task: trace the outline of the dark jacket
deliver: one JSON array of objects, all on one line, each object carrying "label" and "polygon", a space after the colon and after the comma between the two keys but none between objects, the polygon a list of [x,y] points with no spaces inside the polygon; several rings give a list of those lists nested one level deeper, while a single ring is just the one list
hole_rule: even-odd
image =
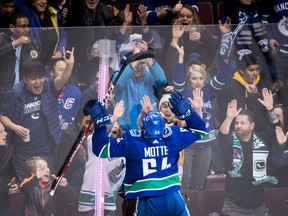
[{"label": "dark jacket", "polygon": [[[15,78],[15,70],[16,58],[15,54],[16,50],[12,45],[12,41],[11,36],[10,34],[0,34],[0,102],[4,97],[6,92],[13,86]],[[19,75],[20,80],[22,80],[23,74],[23,67],[28,63],[39,58],[41,58],[41,43],[32,38],[29,39],[31,39],[31,43],[22,45],[20,56]],[[32,50],[36,51],[38,55],[39,56],[32,55],[30,54]]]},{"label": "dark jacket", "polygon": [[[84,20],[84,12],[86,8],[84,1],[85,0],[72,0],[71,6],[68,13],[67,18],[67,26],[91,26],[93,25],[88,25]],[[97,6],[96,11],[94,14],[94,20],[93,26],[108,26],[112,21],[115,17],[112,10],[105,5],[104,3],[100,2],[99,2]]]},{"label": "dark jacket", "polygon": [[7,202],[8,194],[8,187],[7,185],[11,180],[14,176],[14,174],[13,169],[11,165],[11,161],[12,157],[13,149],[12,145],[7,145],[3,146],[0,146],[0,203]]},{"label": "dark jacket", "polygon": [[255,131],[259,133],[265,131],[266,127],[269,120],[268,113],[266,109],[258,100],[258,98],[263,99],[262,94],[262,88],[266,88],[269,90],[273,90],[272,83],[266,80],[260,79],[259,83],[256,85],[258,92],[257,94],[252,94],[248,93],[246,98],[246,88],[237,81],[233,79],[228,83],[224,86],[218,98],[218,102],[224,108],[219,109],[219,122],[223,122],[226,116],[226,108],[228,104],[231,100],[236,99],[237,101],[237,108],[247,109],[251,111],[254,115],[255,119]]},{"label": "dark jacket", "polygon": [[[57,10],[49,5],[47,5],[47,8],[50,14],[51,14],[50,19],[56,32],[57,36],[57,41],[54,47],[54,52],[56,51],[60,51],[62,52],[63,47],[66,47],[67,42],[67,38],[66,33],[63,27],[62,22],[61,15],[58,10]],[[41,39],[42,32],[40,18],[32,7],[25,5],[25,1],[21,0],[14,0],[14,2],[15,8],[21,11],[26,14],[29,19],[30,25],[33,29],[31,29],[31,33],[35,38],[40,39]]]},{"label": "dark jacket", "polygon": [[[54,89],[55,88],[51,88],[51,82],[53,82],[52,78],[46,78],[44,84],[43,91],[41,94],[41,105],[43,113],[45,116],[49,129],[49,131],[56,145],[59,145],[61,140],[61,133],[59,117],[58,110],[58,105],[57,100],[58,96]],[[14,86],[12,89],[7,92],[4,102],[1,105],[1,114],[10,118],[15,124],[19,124],[23,121],[24,117],[23,109],[25,101],[25,85],[23,81]]]},{"label": "dark jacket", "polygon": [[[49,189],[50,191],[52,181],[48,182],[46,185],[42,184],[39,183],[39,179],[35,176],[31,176],[30,178],[26,178],[21,185],[21,191],[25,193],[27,196],[28,200],[29,200],[27,204],[28,206],[28,215],[31,216],[41,215],[42,216],[53,216],[55,212],[54,209],[54,201],[53,197],[49,195]],[[57,189],[56,193],[60,195],[60,194],[67,199],[68,198],[72,196],[73,192],[71,187],[68,183],[68,185],[64,187],[60,185]]]},{"label": "dark jacket", "polygon": [[72,0],[71,6],[67,15],[66,27],[77,27],[75,28],[67,28],[66,30],[69,40],[68,47],[75,47],[75,65],[79,65],[79,68],[73,68],[79,73],[78,78],[80,82],[84,82],[88,85],[92,84],[91,81],[94,77],[91,76],[91,70],[99,66],[98,58],[92,58],[90,54],[93,44],[98,40],[106,38],[107,32],[106,26],[110,25],[115,18],[113,10],[109,8],[101,2],[98,3],[95,13],[88,10],[84,3],[84,0]]}]

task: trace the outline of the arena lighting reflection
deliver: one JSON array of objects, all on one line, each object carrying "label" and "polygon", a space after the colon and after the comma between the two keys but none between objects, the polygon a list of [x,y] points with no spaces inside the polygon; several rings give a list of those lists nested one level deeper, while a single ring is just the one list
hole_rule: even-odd
[{"label": "arena lighting reflection", "polygon": [[[99,76],[98,95],[98,99],[99,101],[103,101],[107,92],[108,92],[109,70],[109,58],[115,56],[116,41],[108,40],[104,39],[98,41],[99,47],[99,55],[100,59],[99,70]],[[104,195],[103,186],[104,164],[104,160],[100,158],[97,158],[96,163],[96,171],[98,173],[94,176],[96,176],[95,191],[95,215],[104,215]]]}]

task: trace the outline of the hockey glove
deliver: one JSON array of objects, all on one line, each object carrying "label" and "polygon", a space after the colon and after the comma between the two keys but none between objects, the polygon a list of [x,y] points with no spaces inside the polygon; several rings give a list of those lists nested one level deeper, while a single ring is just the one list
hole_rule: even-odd
[{"label": "hockey glove", "polygon": [[91,117],[94,123],[94,127],[96,131],[98,129],[104,127],[106,126],[104,125],[111,124],[110,117],[104,104],[101,103],[97,101],[98,102],[95,102],[94,106],[88,110]]},{"label": "hockey glove", "polygon": [[178,118],[178,119],[183,120],[190,116],[192,112],[193,111],[191,106],[184,98],[180,93],[177,92],[172,94],[171,95],[169,99],[169,105],[172,111]]}]

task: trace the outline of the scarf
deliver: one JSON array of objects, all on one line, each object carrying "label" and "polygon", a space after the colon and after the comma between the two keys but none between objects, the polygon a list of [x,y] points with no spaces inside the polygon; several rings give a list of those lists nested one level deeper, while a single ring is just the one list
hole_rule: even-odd
[{"label": "scarf", "polygon": [[[245,98],[249,97],[248,96],[248,93],[247,88],[250,84],[246,82],[240,74],[239,71],[236,71],[234,74],[233,79],[237,81],[242,85],[245,87]],[[256,86],[258,84],[260,80],[260,76],[258,75],[255,81]],[[245,102],[245,109],[247,109],[247,105]]]},{"label": "scarf", "polygon": [[[269,152],[267,147],[261,139],[254,133],[253,134],[252,148],[253,166],[253,180],[252,182],[255,186],[265,182],[269,182],[273,184],[277,184],[278,182],[277,178],[271,176],[267,176],[266,172],[267,164],[267,160],[268,154]],[[241,142],[240,141],[237,137],[235,132],[233,132],[233,158],[232,162],[233,170],[229,171],[228,170],[229,175],[233,178],[238,178],[242,176],[240,170],[243,164],[244,160]]]}]

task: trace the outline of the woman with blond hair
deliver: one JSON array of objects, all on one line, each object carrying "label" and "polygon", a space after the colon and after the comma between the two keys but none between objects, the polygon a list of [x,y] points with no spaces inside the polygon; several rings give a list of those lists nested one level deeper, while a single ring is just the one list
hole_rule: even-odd
[{"label": "woman with blond hair", "polygon": [[[201,111],[203,120],[205,121],[208,135],[195,143],[195,144],[188,147],[184,150],[184,159],[182,183],[182,189],[195,189],[201,191],[210,166],[211,156],[212,158],[211,150],[211,146],[215,146],[217,143],[216,122],[215,124],[213,100],[221,90],[227,79],[233,75],[229,73],[229,65],[224,62],[220,62],[216,75],[211,79],[209,83],[207,81],[206,65],[201,63],[199,59],[199,55],[196,53],[191,53],[189,56],[190,60],[185,66],[184,63],[184,48],[175,43],[170,44],[178,50],[178,63],[175,65],[173,73],[173,82],[176,91],[182,92],[185,98],[192,98],[197,91],[201,91],[202,100]],[[198,107],[201,101],[189,100],[193,107]],[[216,158],[216,162],[221,164],[216,165],[221,169],[222,166],[220,158]],[[185,71],[185,67],[186,65],[186,74]]]},{"label": "woman with blond hair", "polygon": [[[184,5],[179,12],[177,17],[174,21],[172,28],[171,43],[166,45],[169,45],[167,52],[165,63],[166,67],[165,72],[169,85],[173,78],[172,75],[172,69],[177,62],[177,58],[178,52],[175,46],[176,45],[185,47],[185,52],[190,53],[194,52],[199,54],[199,57],[204,64],[208,67],[213,64],[214,57],[216,53],[219,43],[219,39],[213,36],[211,29],[207,26],[202,25],[199,17],[197,13],[193,7],[189,5]],[[189,55],[184,56],[184,61],[187,62],[189,58]]]}]

